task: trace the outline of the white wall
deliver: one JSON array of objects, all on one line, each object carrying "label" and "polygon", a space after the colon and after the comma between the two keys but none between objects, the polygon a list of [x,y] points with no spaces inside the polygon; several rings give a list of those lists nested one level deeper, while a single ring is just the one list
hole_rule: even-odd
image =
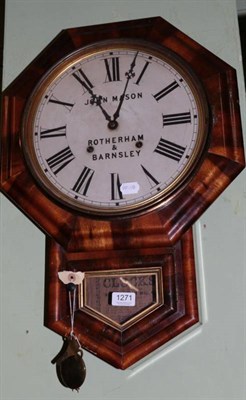
[{"label": "white wall", "polygon": [[[170,347],[164,348],[132,370],[118,371],[85,351],[84,357],[88,372],[86,381],[79,394],[64,388],[58,383],[54,367],[50,361],[62,345],[60,337],[43,327],[44,235],[30,222],[3,196],[1,203],[1,370],[2,379],[0,399],[5,400],[57,400],[79,398],[98,400],[139,400],[162,400],[246,400],[245,385],[246,373],[244,364],[245,358],[245,273],[245,173],[240,175],[237,179],[210,208],[196,225],[198,265],[201,289],[202,326]],[[238,73],[243,122],[245,128],[245,102],[236,9],[236,2],[231,0],[50,0],[6,0],[6,16],[4,62],[4,88],[8,85],[22,70],[52,39],[63,28],[160,15],[172,23],[237,69]]]}]

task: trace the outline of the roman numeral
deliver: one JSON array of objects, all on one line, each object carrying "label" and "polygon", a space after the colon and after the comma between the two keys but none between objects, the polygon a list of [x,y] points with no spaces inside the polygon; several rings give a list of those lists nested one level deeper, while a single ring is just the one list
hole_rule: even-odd
[{"label": "roman numeral", "polygon": [[40,139],[56,137],[59,137],[66,136],[66,125],[63,126],[50,129],[42,129],[41,127],[40,134]]},{"label": "roman numeral", "polygon": [[52,171],[55,175],[59,173],[62,169],[72,161],[75,157],[72,152],[69,146],[50,157],[46,160],[48,165]]},{"label": "roman numeral", "polygon": [[91,182],[93,176],[95,171],[85,166],[82,171],[80,175],[72,189],[73,190],[78,193],[80,193],[85,196],[86,196],[87,192]]},{"label": "roman numeral", "polygon": [[123,199],[123,197],[122,193],[120,189],[121,184],[120,180],[119,175],[118,173],[111,173],[111,200],[118,200]]},{"label": "roman numeral", "polygon": [[146,168],[142,165],[141,166],[150,184],[151,188],[152,188],[160,183]]},{"label": "roman numeral", "polygon": [[83,94],[87,92],[88,91],[90,93],[93,86],[89,79],[88,79],[86,75],[82,70],[81,68],[72,74],[77,81],[82,85],[83,90]]},{"label": "roman numeral", "polygon": [[120,74],[119,61],[119,57],[111,57],[113,58],[108,58],[104,59],[104,61],[106,69],[106,73],[107,73],[105,82],[120,81]]},{"label": "roman numeral", "polygon": [[170,84],[154,95],[153,96],[157,102],[158,101],[161,100],[161,99],[174,90],[179,87],[179,84],[175,81]]},{"label": "roman numeral", "polygon": [[164,126],[181,124],[187,123],[191,123],[191,116],[190,112],[186,112],[182,113],[162,115],[163,119],[163,128]]},{"label": "roman numeral", "polygon": [[146,70],[150,63],[151,62],[146,61],[146,62],[136,82],[135,83],[135,84],[139,85],[140,82]]},{"label": "roman numeral", "polygon": [[186,149],[186,148],[173,142],[161,138],[157,146],[154,151],[155,152],[169,158],[179,162],[181,159]]},{"label": "roman numeral", "polygon": [[74,105],[74,103],[70,103],[59,100],[54,96],[52,95],[49,100],[48,102],[50,103],[54,103],[55,104],[64,106],[64,107],[70,111],[71,111]]}]

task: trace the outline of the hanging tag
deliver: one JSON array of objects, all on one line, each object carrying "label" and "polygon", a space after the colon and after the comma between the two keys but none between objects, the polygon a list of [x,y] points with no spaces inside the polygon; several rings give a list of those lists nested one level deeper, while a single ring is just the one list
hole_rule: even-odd
[{"label": "hanging tag", "polygon": [[82,348],[78,339],[74,333],[74,322],[76,298],[76,286],[82,284],[85,274],[82,272],[62,271],[57,273],[59,278],[66,286],[67,288],[70,312],[71,326],[70,335],[63,338],[64,343],[60,351],[52,361],[53,364],[56,364],[56,370],[58,379],[63,386],[79,391],[80,386],[83,384],[86,374],[86,368],[83,359],[83,355]]},{"label": "hanging tag", "polygon": [[59,279],[65,284],[73,283],[73,284],[77,285],[81,284],[84,279],[84,273],[80,271],[75,272],[71,271],[60,271],[62,272],[58,272]]},{"label": "hanging tag", "polygon": [[[75,272],[71,271],[60,271],[62,272],[58,272],[59,279],[65,284],[68,285],[67,287],[70,292],[70,297],[71,295],[71,291],[76,287],[73,285],[78,285],[82,284],[85,276],[84,272],[79,271]],[[83,300],[82,298],[82,303],[81,307],[83,307]]]}]

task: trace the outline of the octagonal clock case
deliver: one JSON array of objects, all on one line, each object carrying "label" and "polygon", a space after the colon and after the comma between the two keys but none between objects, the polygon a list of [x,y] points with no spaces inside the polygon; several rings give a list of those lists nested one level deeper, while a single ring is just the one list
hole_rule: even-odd
[{"label": "octagonal clock case", "polygon": [[66,287],[57,274],[63,271],[82,272],[83,278],[76,289],[74,331],[82,346],[118,368],[128,367],[195,323],[199,321],[191,226],[240,172],[245,166],[237,88],[236,73],[233,68],[160,17],[63,30],[14,81],[3,93],[2,118],[1,191],[18,207],[47,235],[47,252],[45,306],[45,325],[66,338],[71,328],[71,314]]}]

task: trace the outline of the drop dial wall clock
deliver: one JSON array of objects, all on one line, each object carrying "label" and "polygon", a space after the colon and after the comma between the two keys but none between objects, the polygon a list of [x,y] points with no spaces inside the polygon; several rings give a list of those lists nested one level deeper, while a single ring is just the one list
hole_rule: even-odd
[{"label": "drop dial wall clock", "polygon": [[[65,286],[58,280],[58,272],[69,270],[83,272],[85,279],[74,304],[76,311],[74,329],[83,347],[104,360],[119,368],[126,368],[199,321],[198,311],[194,259],[191,226],[222,192],[245,166],[235,70],[189,37],[160,17],[68,29],[61,32],[3,93],[2,144],[1,165],[1,191],[28,216],[47,236],[45,326],[66,337],[71,329],[69,306]],[[128,296],[132,304],[115,305],[111,302]]]}]

